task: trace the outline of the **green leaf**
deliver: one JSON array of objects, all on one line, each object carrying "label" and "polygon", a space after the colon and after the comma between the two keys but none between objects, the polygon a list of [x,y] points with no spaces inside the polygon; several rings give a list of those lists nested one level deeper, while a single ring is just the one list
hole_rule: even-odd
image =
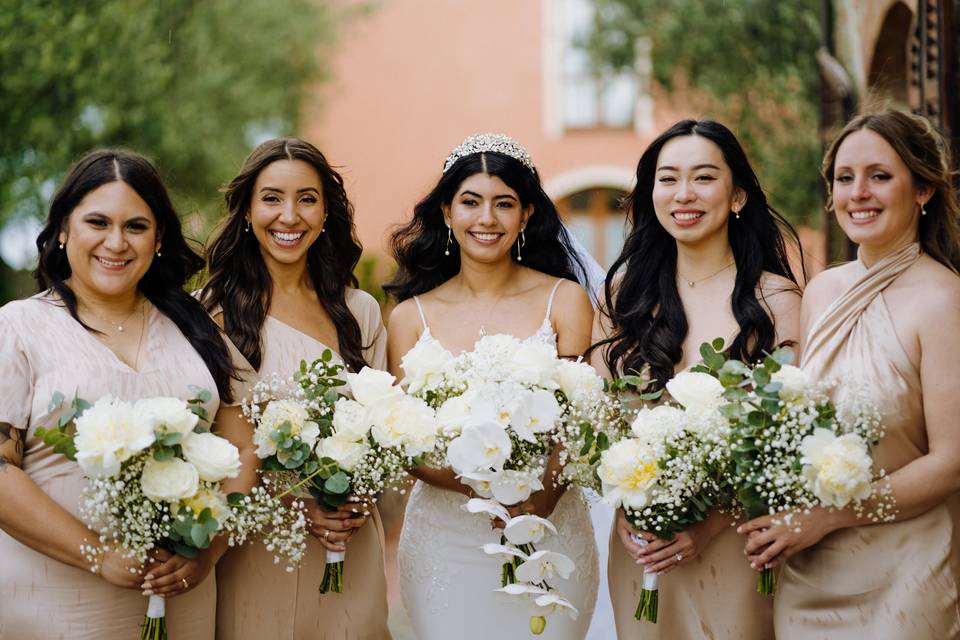
[{"label": "green leaf", "polygon": [[209,543],[208,538],[203,526],[196,522],[191,528],[190,535],[190,541],[198,548],[202,549],[207,547]]},{"label": "green leaf", "polygon": [[241,492],[231,492],[226,496],[228,504],[231,506],[237,506],[243,503],[245,498],[245,494]]},{"label": "green leaf", "polygon": [[174,457],[174,453],[173,449],[161,446],[154,450],[153,457],[156,461],[166,461],[170,460]]},{"label": "green leaf", "polygon": [[165,446],[172,447],[181,443],[182,439],[182,434],[175,432],[171,432],[162,435],[158,440],[161,444]]},{"label": "green leaf", "polygon": [[344,494],[348,492],[350,487],[350,479],[348,475],[341,470],[339,470],[324,481],[324,487],[325,491],[335,494]]},{"label": "green leaf", "polygon": [[326,349],[322,352],[321,356],[321,360],[325,363],[329,363],[332,359],[332,354],[331,350],[327,349]]},{"label": "green leaf", "polygon": [[199,556],[199,552],[196,548],[177,542],[174,546],[174,552],[179,555],[185,558],[190,559],[194,559]]},{"label": "green leaf", "polygon": [[47,413],[53,413],[61,408],[65,398],[63,394],[59,391],[55,391],[48,405]]}]

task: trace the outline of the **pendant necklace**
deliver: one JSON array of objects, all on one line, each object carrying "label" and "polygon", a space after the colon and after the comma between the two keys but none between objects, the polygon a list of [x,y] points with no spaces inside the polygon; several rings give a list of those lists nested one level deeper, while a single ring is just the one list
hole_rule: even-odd
[{"label": "pendant necklace", "polygon": [[696,284],[706,281],[716,276],[725,271],[735,264],[735,260],[723,267],[719,270],[711,274],[701,278],[693,280],[687,278],[678,272],[677,275],[687,284],[689,288],[694,288]]},{"label": "pendant necklace", "polygon": [[110,324],[119,333],[123,333],[125,329],[124,325],[139,311],[143,308],[143,300],[135,306],[135,308],[125,318],[120,321],[116,321],[106,318],[93,309],[86,305],[84,305],[92,314],[101,320]]}]

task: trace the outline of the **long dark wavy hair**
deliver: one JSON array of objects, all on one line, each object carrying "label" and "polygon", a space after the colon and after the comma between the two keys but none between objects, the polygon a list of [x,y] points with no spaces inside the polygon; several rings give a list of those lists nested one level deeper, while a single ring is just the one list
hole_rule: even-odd
[{"label": "long dark wavy hair", "polygon": [[187,243],[183,235],[179,218],[158,172],[151,162],[139,154],[125,150],[97,150],[86,155],[74,165],[52,200],[46,223],[36,241],[39,254],[39,264],[34,274],[41,291],[52,290],[62,301],[73,317],[91,331],[78,317],[76,295],[66,282],[72,272],[66,252],[59,249],[58,235],[66,226],[70,214],[88,193],[106,184],[121,181],[130,186],[149,206],[156,220],[158,239],[162,248],[161,255],[154,256],[147,271],[137,285],[138,290],[161,312],[171,319],[205,363],[216,383],[219,396],[224,403],[233,401],[230,382],[236,373],[221,332],[199,302],[185,291],[185,284],[203,268],[203,259]]},{"label": "long dark wavy hair", "polygon": [[[398,264],[398,269],[392,281],[383,289],[400,301],[432,290],[459,272],[461,260],[458,248],[452,245],[449,256],[444,254],[448,235],[442,208],[451,204],[461,184],[471,176],[482,173],[498,177],[517,194],[522,207],[532,205],[534,211],[525,228],[526,243],[523,248],[523,265],[544,273],[586,284],[585,270],[573,247],[555,206],[543,190],[538,173],[512,157],[496,152],[481,152],[460,158],[445,172],[431,192],[415,206],[412,220],[396,229],[391,238],[392,253]],[[512,260],[516,260],[515,253],[511,251]]]},{"label": "long dark wavy hair", "polygon": [[718,145],[732,173],[734,186],[743,189],[747,197],[738,221],[731,215],[728,224],[728,238],[736,262],[736,279],[731,301],[732,311],[740,330],[728,349],[729,356],[751,362],[777,346],[773,321],[758,299],[758,284],[764,271],[781,275],[798,284],[790,266],[784,235],[800,246],[797,234],[781,215],[770,206],[744,151],[733,133],[722,124],[709,120],[684,120],[676,123],[652,142],[638,161],[636,186],[628,198],[632,226],[621,253],[608,271],[605,283],[603,312],[610,317],[613,333],[591,348],[606,347],[605,361],[612,375],[641,370],[649,364],[651,377],[650,390],[661,389],[672,376],[683,355],[682,345],[690,327],[676,285],[677,243],[657,219],[652,200],[658,158],[664,145],[678,136],[700,136]]},{"label": "long dark wavy hair", "polygon": [[823,160],[822,173],[828,189],[828,207],[833,210],[832,193],[836,156],[840,146],[850,134],[866,128],[884,138],[908,167],[916,184],[930,186],[934,192],[924,207],[927,213],[919,218],[919,240],[923,251],[955,272],[960,272],[960,211],[949,143],[925,117],[894,109],[887,109],[861,114],[847,124],[830,145]]},{"label": "long dark wavy hair", "polygon": [[225,188],[226,217],[220,232],[206,250],[209,278],[201,294],[201,300],[209,311],[222,310],[225,331],[253,367],[259,370],[262,363],[263,345],[261,330],[271,304],[272,280],[261,253],[260,245],[254,234],[246,229],[255,183],[261,171],[274,162],[282,160],[300,160],[313,167],[320,178],[325,215],[324,230],[307,250],[307,272],[322,307],[337,329],[339,355],[356,372],[366,365],[359,323],[348,307],[346,301],[347,288],[359,286],[354,271],[363,251],[355,232],[352,206],[347,197],[342,178],[331,166],[323,154],[310,143],[296,138],[270,139],[258,146],[245,160],[238,175]]}]

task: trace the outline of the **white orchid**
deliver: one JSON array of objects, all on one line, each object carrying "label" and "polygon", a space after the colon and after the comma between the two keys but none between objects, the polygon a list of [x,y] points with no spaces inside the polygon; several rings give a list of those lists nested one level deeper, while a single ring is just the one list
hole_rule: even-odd
[{"label": "white orchid", "polygon": [[522,515],[510,519],[503,530],[504,537],[513,544],[521,545],[540,542],[547,533],[557,534],[557,529],[549,520],[533,515]]},{"label": "white orchid", "polygon": [[485,543],[482,548],[485,553],[489,555],[494,555],[499,557],[503,560],[508,562],[515,557],[525,561],[528,557],[528,555],[519,549],[515,547],[499,544]]},{"label": "white orchid", "polygon": [[464,427],[462,433],[450,442],[447,449],[447,461],[456,473],[474,472],[480,470],[501,469],[511,453],[512,447],[509,436],[503,426],[493,420],[476,423],[471,423]]},{"label": "white orchid", "polygon": [[502,470],[496,474],[490,484],[490,488],[494,498],[502,504],[513,505],[527,500],[533,492],[543,489],[540,473],[536,470],[532,471],[524,470]]},{"label": "white orchid", "polygon": [[509,424],[514,431],[521,439],[532,443],[536,442],[536,434],[550,431],[554,429],[556,421],[561,417],[562,410],[553,393],[542,388],[523,392],[513,401]]},{"label": "white orchid", "polygon": [[559,577],[566,580],[573,573],[575,566],[572,560],[565,555],[549,550],[538,550],[531,554],[516,570],[516,577],[519,582],[541,583]]},{"label": "white orchid", "polygon": [[462,483],[472,488],[475,493],[483,498],[489,498],[493,496],[491,484],[496,476],[495,472],[485,471],[470,472],[462,473],[459,477]]},{"label": "white orchid", "polygon": [[495,518],[498,518],[507,523],[511,519],[508,511],[500,504],[493,500],[486,499],[472,498],[462,507],[467,511],[474,514],[483,513]]}]

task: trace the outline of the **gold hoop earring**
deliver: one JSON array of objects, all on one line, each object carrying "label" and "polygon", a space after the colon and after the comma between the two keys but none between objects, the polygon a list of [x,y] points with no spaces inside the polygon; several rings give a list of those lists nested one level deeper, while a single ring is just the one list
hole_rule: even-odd
[{"label": "gold hoop earring", "polygon": [[450,225],[447,225],[448,233],[445,248],[444,255],[449,257],[450,253],[450,248],[452,241],[452,230]]}]

